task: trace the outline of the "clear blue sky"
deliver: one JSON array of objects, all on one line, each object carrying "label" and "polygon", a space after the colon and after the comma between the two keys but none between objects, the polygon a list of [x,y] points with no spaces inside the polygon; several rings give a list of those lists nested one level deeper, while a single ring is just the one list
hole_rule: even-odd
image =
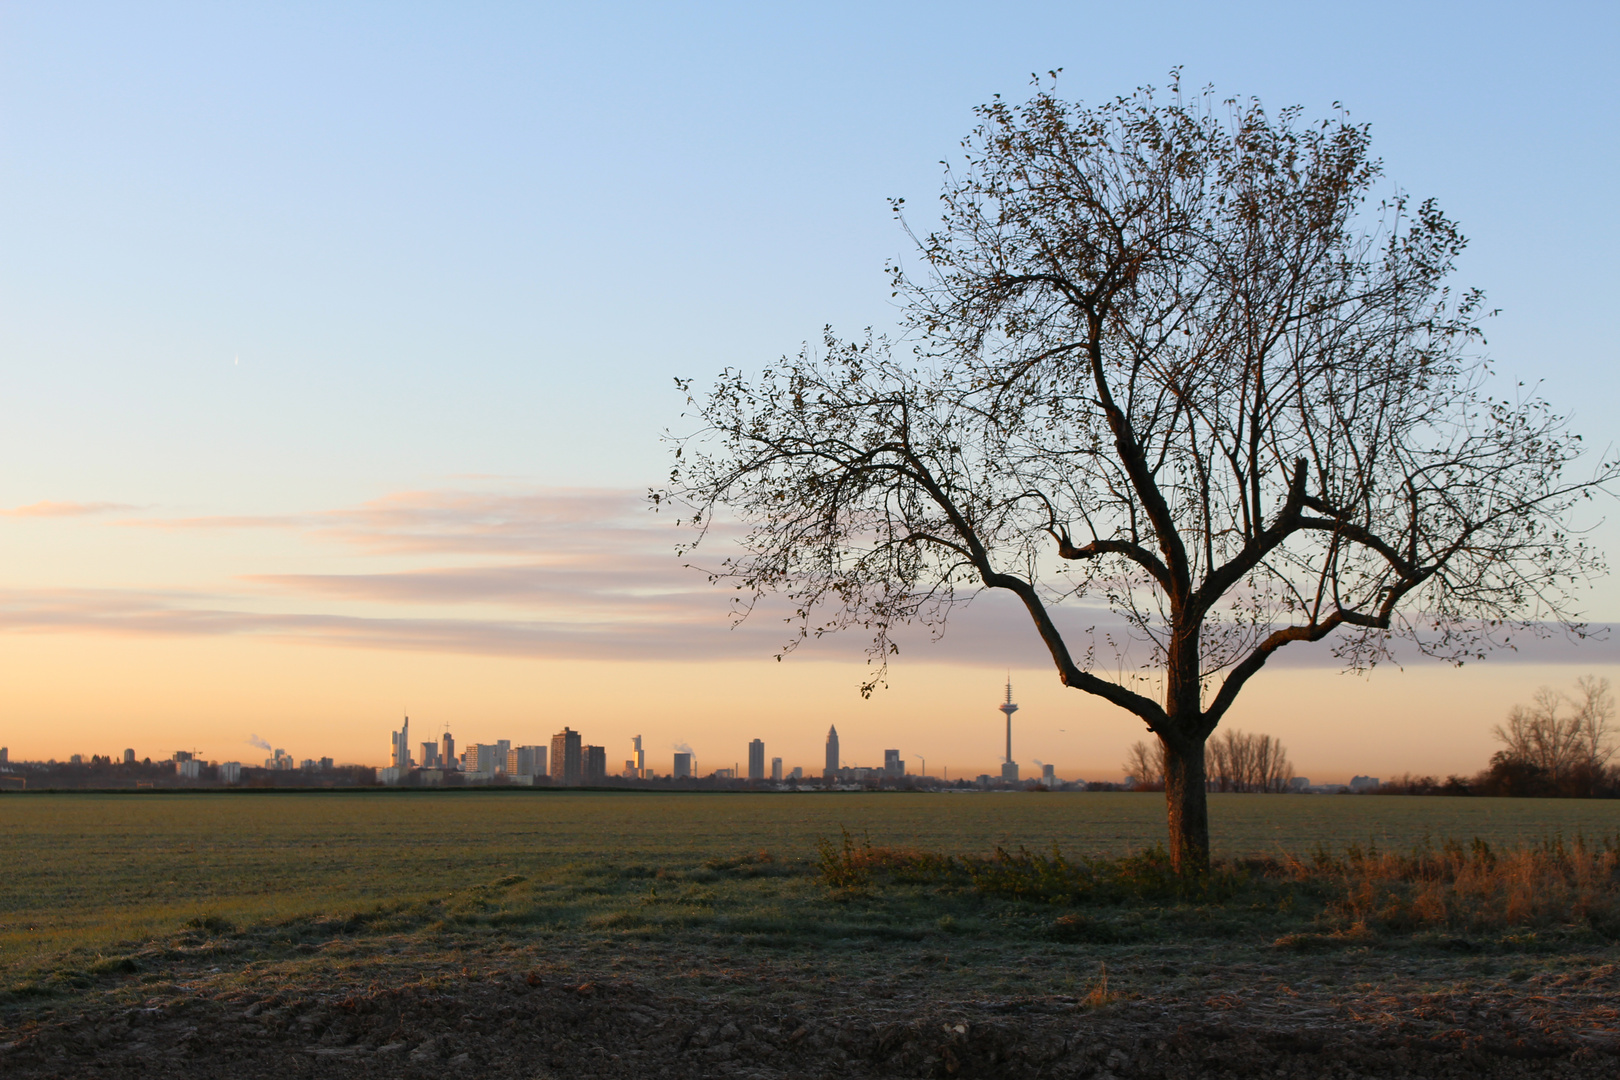
[{"label": "clear blue sky", "polygon": [[[484,618],[505,584],[424,595],[354,585],[365,574],[460,574],[455,559],[529,511],[454,495],[583,486],[635,497],[666,470],[659,431],[680,421],[671,379],[768,362],[831,324],[847,333],[895,321],[882,264],[909,253],[885,200],[902,195],[926,228],[941,169],[987,98],[1027,96],[1031,73],[1062,67],[1059,92],[1092,102],[1184,70],[1186,83],[1323,115],[1337,101],[1371,126],[1391,183],[1439,200],[1473,239],[1458,284],[1480,284],[1503,314],[1489,324],[1490,350],[1509,379],[1546,379],[1546,392],[1597,445],[1620,441],[1620,361],[1614,335],[1620,9],[1604,4],[736,4],[88,3],[7,1],[0,10],[0,507],[61,507],[0,520],[0,588],[16,635],[91,633],[114,617],[134,636],[235,634],[196,610],[305,620],[439,617]],[[410,563],[394,539],[406,520],[435,533],[437,548]],[[536,590],[523,618],[573,619]],[[353,508],[403,491],[435,494],[362,512]],[[1598,618],[1620,618],[1612,585],[1595,600]],[[69,726],[103,707],[87,699],[60,712]],[[68,654],[25,661],[61,679]],[[183,680],[187,661],[171,657],[148,665]],[[54,699],[43,683],[25,696],[28,710]],[[132,528],[199,517],[207,528]],[[843,669],[827,683],[848,692],[860,673]],[[498,552],[527,566],[538,546]]]},{"label": "clear blue sky", "polygon": [[883,200],[903,194],[923,217],[976,102],[1027,93],[1029,73],[1061,66],[1064,93],[1095,101],[1185,67],[1188,82],[1321,113],[1338,100],[1371,124],[1391,177],[1417,195],[1436,195],[1474,239],[1462,280],[1483,285],[1504,314],[1492,327],[1492,350],[1511,371],[1542,374],[1595,435],[1617,432],[1611,312],[1616,294],[1617,8],[1600,4],[700,4],[696,5],[7,3],[0,7],[0,395],[0,490],[13,503],[48,497],[252,506],[347,497],[434,474],[491,473],[566,483],[645,484],[662,466],[656,434],[678,407],[669,379],[773,358],[830,323],[849,329],[892,321],[881,263],[907,250]]}]

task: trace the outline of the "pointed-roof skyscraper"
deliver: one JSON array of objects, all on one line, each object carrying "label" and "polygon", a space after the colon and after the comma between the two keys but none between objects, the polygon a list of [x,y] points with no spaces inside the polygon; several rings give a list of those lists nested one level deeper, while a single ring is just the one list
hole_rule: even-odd
[{"label": "pointed-roof skyscraper", "polygon": [[829,784],[835,781],[840,762],[839,739],[835,726],[830,726],[826,744],[824,779]]}]

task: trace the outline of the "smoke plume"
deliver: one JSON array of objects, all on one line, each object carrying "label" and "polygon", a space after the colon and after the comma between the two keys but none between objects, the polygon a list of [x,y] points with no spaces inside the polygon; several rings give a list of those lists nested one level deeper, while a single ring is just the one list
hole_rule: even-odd
[{"label": "smoke plume", "polygon": [[248,744],[266,751],[272,750],[271,744],[256,734],[254,734],[247,740]]}]

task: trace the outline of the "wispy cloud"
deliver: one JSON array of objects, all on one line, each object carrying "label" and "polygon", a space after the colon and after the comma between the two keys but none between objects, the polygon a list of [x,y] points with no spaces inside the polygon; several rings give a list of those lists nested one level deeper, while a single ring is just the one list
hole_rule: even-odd
[{"label": "wispy cloud", "polygon": [[59,633],[86,632],[149,637],[243,637],[348,647],[486,655],[596,659],[720,659],[769,656],[774,638],[761,627],[750,626],[733,633],[723,618],[699,623],[650,620],[505,619],[422,616],[380,617],[313,611],[283,613],[207,606],[208,596],[180,597],[113,590],[34,591],[0,590],[0,632]]},{"label": "wispy cloud", "polygon": [[308,533],[317,538],[340,542],[372,553],[507,556],[558,555],[601,552],[605,546],[643,548],[656,536],[663,551],[674,549],[673,519],[650,513],[641,494],[617,489],[544,489],[517,493],[491,493],[460,491],[413,491],[396,493],[349,508],[300,514],[151,517],[123,522],[132,527],[179,531],[282,529]]},{"label": "wispy cloud", "polygon": [[107,502],[76,502],[47,500],[9,509],[0,508],[0,516],[19,518],[48,518],[83,517],[134,510],[133,505]]},{"label": "wispy cloud", "polygon": [[497,604],[522,607],[586,608],[605,613],[639,612],[648,618],[691,607],[691,599],[717,599],[701,575],[685,570],[668,555],[650,565],[539,564],[429,569],[394,573],[361,574],[245,575],[244,581],[286,593],[374,603],[429,605],[460,604]]},{"label": "wispy cloud", "polygon": [[[0,591],[0,633],[86,632],[151,637],[244,637],[332,646],[514,657],[647,661],[768,659],[789,633],[781,621],[767,617],[735,627],[711,607],[700,616],[694,609],[669,617],[644,617],[641,613],[591,618],[496,618],[433,616],[377,617],[317,611],[265,612],[209,604],[220,598],[114,590]],[[1037,664],[1043,654],[1037,637],[1017,611],[995,611],[980,606],[962,611],[945,636],[935,642],[921,632],[902,639],[900,661],[998,667]],[[1620,661],[1620,648],[1612,637],[1605,641],[1589,640],[1577,646],[1558,636],[1526,639],[1518,651],[1493,653],[1492,663],[1565,663],[1612,664]],[[806,657],[860,662],[861,638],[855,632],[811,642]],[[1337,668],[1326,648],[1279,656],[1278,667]]]},{"label": "wispy cloud", "polygon": [[[638,493],[620,490],[566,489],[502,493],[419,491],[398,493],[350,508],[301,514],[141,520],[142,525],[193,534],[202,543],[212,530],[255,528],[292,530],[335,551],[344,572],[243,573],[223,588],[191,583],[172,589],[0,589],[0,632],[84,632],[152,636],[235,636],[350,647],[506,656],[639,660],[768,658],[794,634],[781,604],[767,604],[739,628],[728,617],[729,590],[716,588],[674,555],[676,533],[667,517],[650,514]],[[925,627],[900,634],[902,662],[925,661],[1000,667],[1038,662],[1045,653],[1026,615],[1012,598],[992,593],[953,614],[949,632],[937,640]],[[1613,663],[1620,655],[1616,637],[1575,646],[1565,639],[1524,637],[1520,651],[1495,654],[1498,661]],[[1092,635],[1121,627],[1105,611],[1063,608],[1055,616],[1078,654]],[[858,661],[866,642],[856,630],[806,644],[808,656]],[[1284,649],[1275,666],[1337,668],[1328,647]],[[722,548],[729,536],[711,538]]]},{"label": "wispy cloud", "polygon": [[126,527],[181,532],[185,531],[267,529],[293,529],[312,528],[320,519],[313,515],[215,515],[211,516],[130,519],[118,523]]}]

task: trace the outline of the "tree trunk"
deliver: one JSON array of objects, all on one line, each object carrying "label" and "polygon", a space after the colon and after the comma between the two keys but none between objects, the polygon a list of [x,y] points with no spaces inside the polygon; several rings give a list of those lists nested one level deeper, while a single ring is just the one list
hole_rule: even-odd
[{"label": "tree trunk", "polygon": [[1204,740],[1194,738],[1187,740],[1163,740],[1165,748],[1165,791],[1167,804],[1170,851],[1173,866],[1177,873],[1186,876],[1202,876],[1208,873],[1210,857]]}]

